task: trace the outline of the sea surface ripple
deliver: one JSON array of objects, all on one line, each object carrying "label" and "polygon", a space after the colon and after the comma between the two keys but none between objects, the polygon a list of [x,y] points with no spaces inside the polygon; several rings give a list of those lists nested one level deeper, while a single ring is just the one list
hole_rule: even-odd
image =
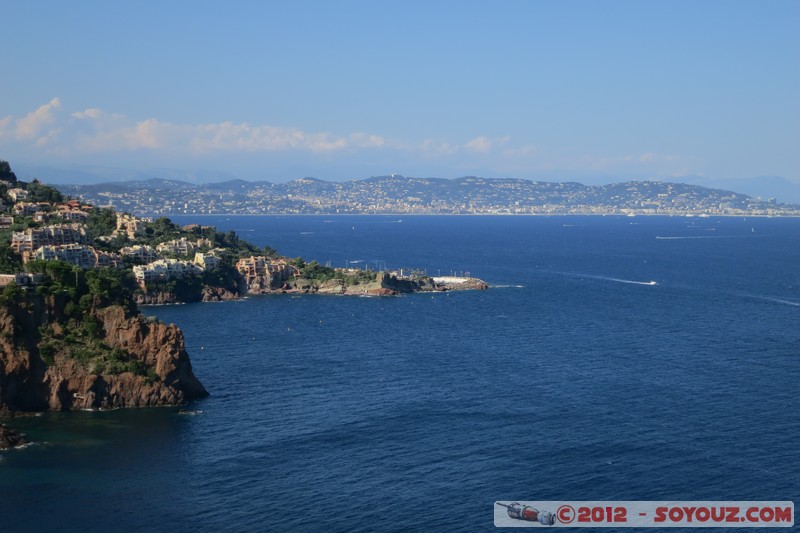
[{"label": "sea surface ripple", "polygon": [[493,502],[513,500],[800,500],[800,412],[796,393],[800,367],[800,219],[703,218],[720,239],[658,239],[697,235],[690,219],[603,217],[408,217],[318,217],[175,217],[180,223],[199,222],[242,231],[248,240],[339,267],[356,259],[366,264],[425,269],[431,275],[469,272],[498,287],[487,291],[413,295],[391,298],[261,296],[232,302],[144,308],[144,312],[182,327],[195,371],[212,396],[188,407],[91,413],[49,414],[13,422],[40,444],[0,455],[0,527],[13,531],[54,529],[119,530],[443,531],[492,530]]}]

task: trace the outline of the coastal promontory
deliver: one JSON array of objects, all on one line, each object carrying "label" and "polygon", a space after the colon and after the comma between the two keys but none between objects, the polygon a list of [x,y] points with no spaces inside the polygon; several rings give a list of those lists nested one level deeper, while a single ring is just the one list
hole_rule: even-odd
[{"label": "coastal promontory", "polygon": [[[36,181],[28,183],[17,180],[7,163],[0,161],[0,207],[10,214],[0,215],[0,416],[21,412],[58,411],[180,405],[208,394],[193,372],[180,328],[141,315],[138,305],[230,300],[250,295],[289,293],[386,296],[417,292],[485,289],[489,286],[478,278],[430,277],[423,271],[380,271],[325,266],[313,261],[283,256],[269,246],[260,248],[240,239],[234,232],[220,233],[215,227],[193,224],[181,227],[162,217],[154,220],[87,204]],[[22,443],[17,435],[3,427],[3,441],[8,447]]]}]

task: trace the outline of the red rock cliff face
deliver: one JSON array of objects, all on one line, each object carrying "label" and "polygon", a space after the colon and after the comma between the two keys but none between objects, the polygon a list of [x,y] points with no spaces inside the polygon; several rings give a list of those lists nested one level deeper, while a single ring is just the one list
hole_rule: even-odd
[{"label": "red rock cliff face", "polygon": [[68,410],[90,408],[138,407],[179,404],[208,394],[194,374],[184,344],[183,334],[177,327],[149,320],[139,315],[128,317],[122,307],[113,306],[93,312],[102,325],[103,341],[111,347],[125,350],[131,358],[141,361],[149,371],[148,377],[128,372],[110,375],[100,375],[92,373],[68,356],[58,353],[54,355],[52,364],[48,365],[39,355],[35,334],[37,326],[48,324],[52,318],[46,308],[11,312],[5,308],[0,309],[0,411]]}]

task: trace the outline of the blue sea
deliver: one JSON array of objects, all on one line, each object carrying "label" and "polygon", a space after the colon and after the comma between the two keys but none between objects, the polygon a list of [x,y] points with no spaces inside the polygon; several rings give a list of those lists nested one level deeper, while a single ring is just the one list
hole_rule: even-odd
[{"label": "blue sea", "polygon": [[185,408],[53,413],[13,421],[38,444],[0,454],[0,531],[169,531],[492,531],[495,500],[800,500],[800,218],[352,216],[174,216],[178,223],[211,224],[257,244],[332,265],[425,269],[429,275],[472,274],[493,285],[488,291],[376,297],[274,295],[228,302],[142,308],[143,312],[182,327],[195,372],[212,395]]}]

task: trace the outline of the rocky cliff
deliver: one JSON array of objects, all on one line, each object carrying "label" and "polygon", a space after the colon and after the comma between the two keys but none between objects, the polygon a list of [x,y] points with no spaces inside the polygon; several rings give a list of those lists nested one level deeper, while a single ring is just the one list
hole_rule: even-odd
[{"label": "rocky cliff", "polygon": [[160,291],[156,290],[152,291],[135,293],[133,297],[136,305],[159,305],[185,303],[206,302],[215,302],[238,299],[240,296],[238,292],[225,287],[204,286],[195,293],[186,293],[171,291]]},{"label": "rocky cliff", "polygon": [[121,306],[113,306],[89,310],[82,320],[90,326],[91,336],[63,319],[62,307],[55,298],[38,298],[31,296],[25,302],[0,305],[0,412],[157,406],[179,404],[208,394],[193,373],[182,333],[177,327],[146,318]]}]

